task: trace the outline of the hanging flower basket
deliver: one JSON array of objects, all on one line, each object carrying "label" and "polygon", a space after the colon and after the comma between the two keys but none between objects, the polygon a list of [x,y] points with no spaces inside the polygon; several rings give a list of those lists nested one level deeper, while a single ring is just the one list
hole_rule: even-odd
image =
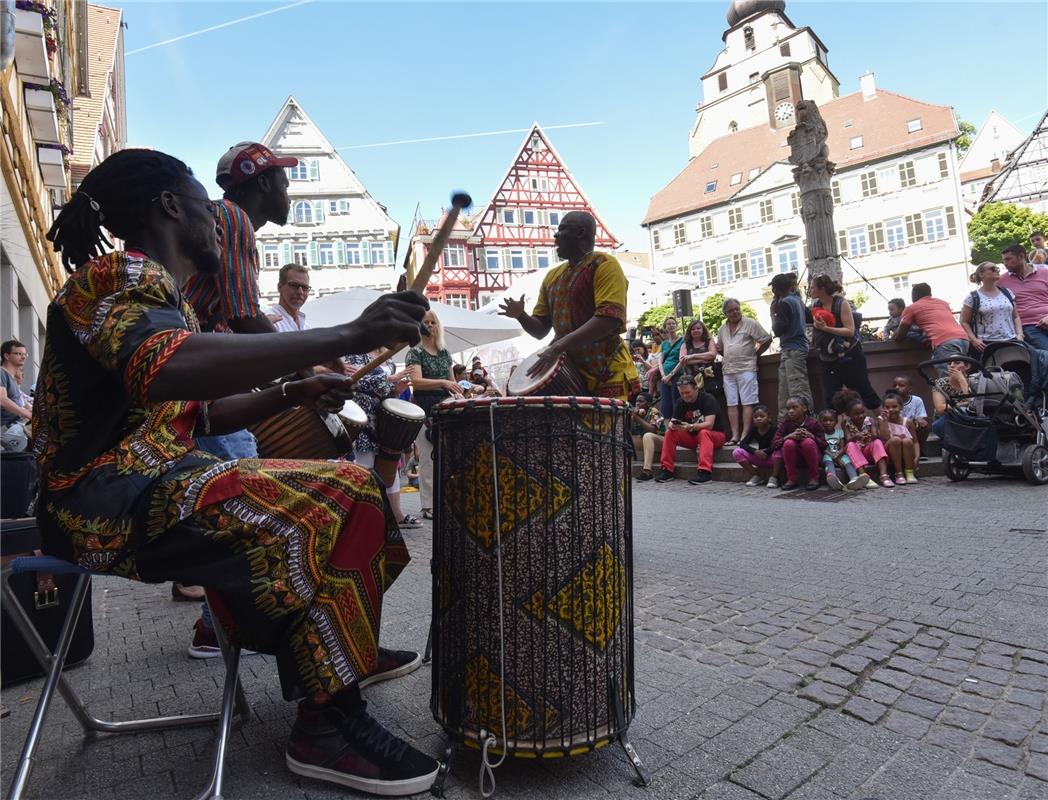
[{"label": "hanging flower basket", "polygon": [[20,10],[37,12],[42,16],[46,46],[49,56],[54,56],[58,49],[57,22],[57,12],[43,3],[30,0],[16,0],[15,7]]},{"label": "hanging flower basket", "polygon": [[53,95],[55,102],[55,109],[61,123],[65,123],[68,117],[68,112],[71,102],[70,98],[63,84],[58,79],[51,79],[50,84],[36,84],[27,82],[23,84],[25,88],[29,89],[47,91]]},{"label": "hanging flower basket", "polygon": [[72,149],[66,145],[62,144],[55,144],[44,143],[36,145],[39,148],[57,150],[62,153],[63,164],[67,172],[69,172],[71,168],[69,156],[73,153]]}]

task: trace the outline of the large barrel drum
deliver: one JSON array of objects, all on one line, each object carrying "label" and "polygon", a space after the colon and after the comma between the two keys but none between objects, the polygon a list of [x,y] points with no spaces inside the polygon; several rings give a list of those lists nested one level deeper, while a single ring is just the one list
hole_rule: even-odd
[{"label": "large barrel drum", "polygon": [[451,738],[478,747],[489,734],[512,755],[535,758],[579,754],[607,744],[627,728],[634,712],[632,550],[629,413],[622,401],[584,397],[514,397],[444,402],[433,411],[436,477],[433,570],[433,682],[430,709]]}]

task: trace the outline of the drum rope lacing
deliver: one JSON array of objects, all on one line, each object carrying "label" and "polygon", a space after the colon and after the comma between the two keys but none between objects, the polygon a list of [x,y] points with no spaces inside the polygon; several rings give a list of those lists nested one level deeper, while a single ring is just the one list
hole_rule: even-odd
[{"label": "drum rope lacing", "polygon": [[[501,526],[497,450],[496,451],[495,404],[491,403],[489,407],[493,488],[494,519],[496,540],[497,582],[500,659],[500,710],[502,741],[502,753],[497,762],[491,763],[489,749],[498,744],[498,740],[487,730],[481,728],[480,737],[483,741],[482,754],[478,783],[481,796],[488,799],[495,793],[496,785],[494,772],[505,760],[508,754],[507,725],[506,727],[504,617],[502,553],[501,548]],[[486,788],[490,779],[490,791]]]}]

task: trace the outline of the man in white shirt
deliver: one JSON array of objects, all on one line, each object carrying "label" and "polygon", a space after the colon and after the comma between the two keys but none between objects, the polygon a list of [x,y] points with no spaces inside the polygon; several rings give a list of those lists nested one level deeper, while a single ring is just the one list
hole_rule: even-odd
[{"label": "man in white shirt", "polygon": [[280,268],[278,282],[279,302],[266,310],[266,314],[278,332],[296,332],[310,329],[300,308],[308,298],[311,291],[309,271],[307,267],[292,262]]}]

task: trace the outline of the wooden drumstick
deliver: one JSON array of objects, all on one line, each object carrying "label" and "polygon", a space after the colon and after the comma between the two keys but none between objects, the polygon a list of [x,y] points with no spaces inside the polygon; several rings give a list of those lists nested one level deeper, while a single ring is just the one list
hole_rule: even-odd
[{"label": "wooden drumstick", "polygon": [[[469,194],[459,190],[451,195],[451,207],[435,234],[434,239],[420,268],[409,289],[425,296],[425,289],[434,270],[437,261],[444,249],[461,210],[472,205],[472,200]],[[352,374],[351,380],[355,382],[388,360],[408,343],[403,343],[388,349],[383,353],[371,360]]]}]

